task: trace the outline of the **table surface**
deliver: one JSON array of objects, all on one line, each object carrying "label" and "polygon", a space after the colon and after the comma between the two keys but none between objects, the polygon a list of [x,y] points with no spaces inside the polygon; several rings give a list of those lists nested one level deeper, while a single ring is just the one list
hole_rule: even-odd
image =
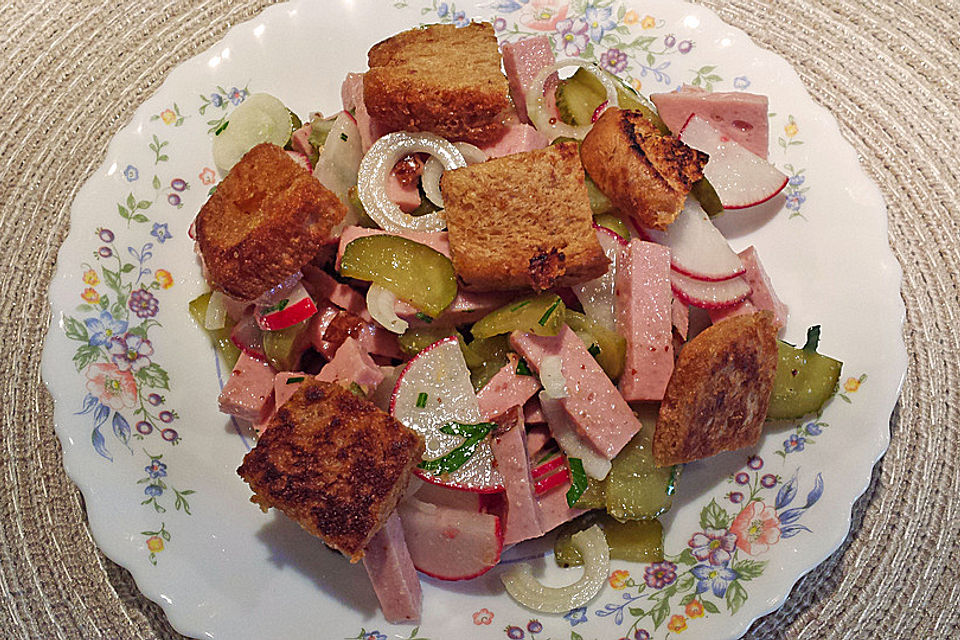
[{"label": "table surface", "polygon": [[[746,638],[949,638],[960,625],[960,393],[960,150],[960,0],[702,0],[704,4],[792,64],[815,99],[837,116],[842,134],[854,146],[868,175],[880,185],[888,205],[890,245],[905,270],[902,291],[907,314],[904,332],[910,363],[899,404],[891,420],[892,442],[888,453],[875,469],[871,486],[854,507],[852,532],[838,551],[797,584],[783,608],[755,623]],[[39,358],[49,313],[46,296],[58,249],[69,229],[69,209],[78,189],[101,163],[108,143],[176,65],[214,44],[233,25],[253,17],[269,2],[253,0],[79,0],[68,2],[17,0],[0,5],[0,326],[2,351],[0,458],[0,635],[4,638],[182,638],[169,625],[159,607],[139,594],[130,575],[98,552],[87,527],[81,495],[65,475],[52,418],[52,402],[39,377]]]}]

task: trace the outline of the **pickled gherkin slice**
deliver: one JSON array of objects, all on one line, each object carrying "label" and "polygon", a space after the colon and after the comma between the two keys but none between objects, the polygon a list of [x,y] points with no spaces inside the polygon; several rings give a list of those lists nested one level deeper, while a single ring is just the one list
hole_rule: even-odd
[{"label": "pickled gherkin slice", "polygon": [[[586,187],[591,210],[594,215],[605,214],[613,209],[612,201],[604,194],[590,177],[584,174]],[[599,222],[598,222],[602,226],[607,226]],[[615,232],[620,232],[614,229]]]},{"label": "pickled gherkin slice", "polygon": [[631,240],[629,228],[622,218],[616,215],[609,213],[604,213],[594,216],[594,223],[612,231],[622,238],[627,241]]},{"label": "pickled gherkin slice", "polygon": [[[234,367],[240,355],[240,350],[230,338],[234,323],[228,316],[225,326],[221,329],[215,330],[205,330],[210,337],[229,369]],[[207,309],[212,292],[206,292],[189,303],[189,310],[191,315],[200,327],[204,328]]]},{"label": "pickled gherkin slice", "polygon": [[384,234],[357,238],[347,245],[342,255],[340,271],[343,276],[372,282],[390,291],[429,316],[436,317],[453,301],[457,292],[457,284],[453,266],[449,258],[427,246],[398,236]]},{"label": "pickled gherkin slice", "polygon": [[514,301],[488,314],[474,324],[471,330],[474,337],[481,339],[517,331],[528,332],[543,336],[556,336],[563,325],[566,309],[561,299],[556,294],[546,293],[537,296]]},{"label": "pickled gherkin slice", "polygon": [[565,318],[567,324],[587,346],[589,351],[610,379],[617,379],[623,372],[626,350],[626,342],[623,336],[597,323],[584,314],[567,310]]},{"label": "pickled gherkin slice", "polygon": [[471,364],[471,358],[465,356],[471,372],[471,381],[475,390],[479,391],[508,361],[508,353],[510,349],[507,335],[499,335],[488,338],[475,339],[466,346],[472,358],[480,362],[477,364]]},{"label": "pickled gherkin slice", "polygon": [[[559,84],[556,92],[557,108],[562,119],[569,124],[576,125],[591,124],[597,109],[606,98],[606,92],[598,79],[585,69],[578,69],[574,75]],[[669,130],[660,118],[651,104],[617,76],[607,73],[617,86],[618,108],[639,111],[664,135],[669,135]]]},{"label": "pickled gherkin slice", "polygon": [[834,393],[837,387],[842,367],[842,362],[816,352],[820,334],[820,326],[809,327],[805,345],[800,349],[781,341],[778,342],[778,364],[767,414],[767,419],[787,419],[800,418],[808,414],[818,412],[824,404]]},{"label": "pickled gherkin slice", "polygon": [[263,348],[268,361],[276,370],[281,371],[296,370],[303,345],[306,339],[306,330],[310,322],[309,319],[278,331],[263,331]]},{"label": "pickled gherkin slice", "polygon": [[691,189],[691,193],[701,206],[710,218],[725,211],[719,197],[711,183],[704,177],[694,183]]},{"label": "pickled gherkin slice", "polygon": [[571,542],[571,535],[598,523],[605,533],[610,550],[610,558],[635,562],[658,562],[663,560],[662,525],[657,519],[620,522],[601,511],[593,511],[560,526],[554,546],[555,558],[558,565],[562,567],[580,566],[583,562],[580,554]]}]

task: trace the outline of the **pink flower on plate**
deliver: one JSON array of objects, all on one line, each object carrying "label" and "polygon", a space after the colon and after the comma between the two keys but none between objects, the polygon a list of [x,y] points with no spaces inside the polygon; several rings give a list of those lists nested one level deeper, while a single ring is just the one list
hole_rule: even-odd
[{"label": "pink flower on plate", "polygon": [[486,608],[481,609],[473,614],[473,621],[475,625],[490,625],[494,617],[494,614]]},{"label": "pink flower on plate", "polygon": [[569,57],[574,57],[578,56],[583,52],[587,45],[589,40],[589,25],[581,18],[563,20],[557,23],[556,28],[565,55]]},{"label": "pink flower on plate", "polygon": [[556,0],[531,0],[524,8],[520,21],[528,28],[537,31],[553,31],[558,23],[566,17],[569,7],[569,3]]},{"label": "pink flower on plate", "polygon": [[730,527],[729,532],[737,535],[736,546],[749,555],[758,555],[767,551],[771,546],[779,541],[781,533],[780,528],[780,521],[774,508],[766,505],[762,502],[754,501],[749,504],[737,515]]},{"label": "pink flower on plate", "polygon": [[113,364],[96,363],[89,365],[85,373],[87,380],[86,389],[102,403],[115,410],[134,407],[137,396],[137,390],[135,378],[130,371],[123,371]]}]

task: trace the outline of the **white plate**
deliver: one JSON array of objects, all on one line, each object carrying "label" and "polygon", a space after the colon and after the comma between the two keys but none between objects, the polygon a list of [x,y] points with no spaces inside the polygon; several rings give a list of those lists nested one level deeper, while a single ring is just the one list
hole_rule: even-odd
[{"label": "white plate", "polygon": [[[178,67],[111,143],[103,167],[84,185],[74,204],[70,234],[63,246],[51,292],[53,319],[43,358],[43,376],[56,400],[56,424],[68,473],[84,493],[93,535],[108,556],[131,571],[143,593],[162,605],[174,627],[187,635],[217,638],[577,638],[664,637],[685,629],[684,637],[735,638],[753,621],[781,604],[798,578],[836,550],[849,530],[851,505],[867,486],[873,465],[888,446],[888,422],[906,366],[899,268],[887,246],[885,205],[828,113],[814,103],[788,65],[703,8],[662,0],[595,8],[556,0],[502,0],[477,6],[428,0],[368,3],[343,1],[281,4],[230,31],[219,45]],[[590,606],[562,617],[537,615],[516,606],[501,592],[497,569],[470,583],[444,583],[425,579],[424,617],[419,631],[385,624],[361,566],[349,564],[276,512],[265,516],[248,500],[249,490],[234,472],[250,443],[216,410],[216,396],[225,376],[206,338],[188,318],[186,303],[204,289],[186,230],[215,180],[209,132],[250,91],[274,93],[298,113],[336,110],[343,74],[363,69],[369,45],[420,22],[462,20],[466,17],[495,17],[500,35],[546,33],[567,56],[583,55],[613,65],[646,93],[669,90],[685,82],[720,90],[747,90],[770,95],[771,160],[793,177],[785,196],[754,210],[728,214],[720,223],[737,249],[755,243],[781,295],[792,307],[785,338],[801,342],[808,324],[823,325],[822,350],[845,361],[841,392],[819,419],[768,431],[755,451],[738,452],[689,466],[681,480],[675,508],[666,519],[666,549],[673,563],[654,567],[623,564]],[[697,562],[692,553],[706,527],[740,535],[731,560],[716,555]],[[127,348],[140,349],[123,371],[101,346],[105,332],[128,333]],[[135,291],[135,305],[113,310],[119,292]],[[750,533],[748,520],[760,520],[766,534]],[[107,299],[109,317],[100,318],[98,299]],[[706,592],[691,603],[699,585]]]}]

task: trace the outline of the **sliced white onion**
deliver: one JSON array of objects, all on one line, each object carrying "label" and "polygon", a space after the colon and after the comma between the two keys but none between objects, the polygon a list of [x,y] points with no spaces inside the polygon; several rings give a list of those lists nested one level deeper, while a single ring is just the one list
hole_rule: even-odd
[{"label": "sliced white onion", "polygon": [[620,254],[623,243],[616,233],[604,228],[595,225],[595,231],[602,249],[611,263],[606,273],[598,278],[571,287],[580,302],[587,317],[594,320],[607,329],[613,332],[617,330],[615,319],[614,305],[615,301],[615,284]]},{"label": "sliced white onion", "polygon": [[568,457],[580,459],[587,475],[598,480],[604,479],[609,473],[612,465],[610,461],[601,454],[588,442],[579,435],[577,429],[560,400],[543,391],[539,395],[540,404],[551,434],[564,452]]},{"label": "sliced white onion", "polygon": [[301,272],[297,271],[289,276],[284,280],[259,296],[253,302],[260,306],[270,306],[276,304],[284,295],[297,286],[303,276]]},{"label": "sliced white onion", "polygon": [[383,136],[373,144],[360,163],[358,182],[358,196],[367,214],[383,229],[391,232],[414,231],[441,231],[446,224],[441,211],[421,216],[413,216],[405,213],[387,196],[386,181],[389,173],[402,157],[415,153],[427,153],[439,160],[446,171],[467,166],[462,154],[453,144],[439,136],[429,133],[394,132]]},{"label": "sliced white onion", "polygon": [[548,355],[543,358],[540,368],[539,375],[540,381],[546,393],[554,398],[564,398],[568,397],[568,392],[566,386],[566,380],[562,372],[562,360],[560,355]]},{"label": "sliced white onion", "polygon": [[600,591],[610,571],[609,547],[602,529],[596,524],[589,528],[575,534],[571,537],[572,544],[580,553],[583,559],[583,575],[576,583],[563,587],[547,587],[534,577],[528,564],[516,565],[501,575],[501,579],[508,593],[520,604],[535,611],[549,613],[562,613],[583,605],[593,599]]},{"label": "sliced white onion", "polygon": [[204,328],[208,330],[216,330],[224,328],[227,314],[225,303],[225,296],[222,292],[214,290],[209,299],[204,321]]},{"label": "sliced white onion", "polygon": [[[442,165],[434,156],[426,161],[421,178],[421,184],[428,199],[436,206],[444,208],[440,187],[440,180],[444,170]],[[464,142],[458,142],[454,145],[460,151],[468,165],[485,162],[488,158],[482,150],[472,144]]]},{"label": "sliced white onion", "polygon": [[403,334],[409,326],[407,322],[398,317],[395,311],[396,297],[392,292],[376,284],[371,284],[366,295],[367,310],[375,321],[388,330],[397,334]]},{"label": "sliced white onion", "polygon": [[544,90],[546,81],[552,74],[569,67],[580,67],[585,69],[597,78],[606,91],[606,108],[618,106],[618,94],[613,80],[596,65],[573,59],[566,59],[544,68],[534,77],[528,88],[528,95],[534,98],[530,116],[534,126],[551,140],[561,137],[583,139],[592,127],[592,123],[584,125],[572,126],[565,123],[548,107]]}]

